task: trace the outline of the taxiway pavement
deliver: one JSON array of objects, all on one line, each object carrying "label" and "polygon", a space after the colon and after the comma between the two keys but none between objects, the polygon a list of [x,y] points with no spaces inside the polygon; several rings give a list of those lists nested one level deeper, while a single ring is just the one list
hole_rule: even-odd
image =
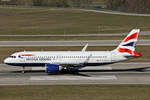
[{"label": "taxiway pavement", "polygon": [[[5,34],[1,35],[0,36],[1,37],[75,37],[80,36],[80,37],[84,36],[82,37],[93,36],[126,36],[130,33],[126,33],[122,32],[124,33],[93,33],[87,34],[89,33],[84,34],[86,33],[74,34],[56,34],[58,35],[54,34],[44,34],[40,35],[42,34],[38,35],[40,34],[36,34],[34,35],[35,34],[25,35],[3,35]],[[150,31],[142,31],[141,30],[140,35],[146,36],[149,36],[150,35]]]},{"label": "taxiway pavement", "polygon": [[94,10],[84,9],[80,9],[78,10],[89,12],[101,13],[110,14],[120,15],[124,15],[137,16],[144,16],[142,17],[146,16],[150,16],[150,14],[142,14],[132,13],[122,12],[118,11],[106,10]]},{"label": "taxiway pavement", "polygon": [[[79,40],[77,41],[0,41],[0,46],[82,46],[86,44],[87,42],[89,45],[90,46],[115,46],[119,45],[119,43],[123,40],[81,40],[83,41]],[[150,44],[150,40],[139,40],[137,44],[138,45],[144,45],[149,46]]]},{"label": "taxiway pavement", "polygon": [[18,67],[14,67],[2,64],[0,66],[0,85],[75,85],[94,84],[150,84],[150,63],[145,63],[139,62],[141,63],[118,63],[110,65],[105,66],[91,67],[87,67],[83,69],[82,69],[77,73],[60,73],[53,75],[48,75],[43,69],[39,68],[35,68],[29,67],[31,68],[26,68],[26,73],[24,74],[21,73],[22,69],[23,68]]}]

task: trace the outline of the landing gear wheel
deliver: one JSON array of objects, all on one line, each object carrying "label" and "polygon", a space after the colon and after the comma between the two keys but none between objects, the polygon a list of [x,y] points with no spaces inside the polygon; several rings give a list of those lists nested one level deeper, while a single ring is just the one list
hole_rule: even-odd
[{"label": "landing gear wheel", "polygon": [[77,73],[78,71],[78,70],[71,67],[66,67],[61,71],[64,73]]}]

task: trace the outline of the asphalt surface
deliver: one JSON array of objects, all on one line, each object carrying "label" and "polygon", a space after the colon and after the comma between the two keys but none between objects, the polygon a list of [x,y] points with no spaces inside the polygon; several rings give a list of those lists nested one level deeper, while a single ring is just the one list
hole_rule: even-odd
[{"label": "asphalt surface", "polygon": [[82,69],[77,73],[59,73],[51,75],[48,75],[43,69],[39,68],[26,68],[26,73],[24,74],[21,73],[22,69],[19,67],[15,67],[9,66],[2,64],[0,66],[0,85],[71,85],[97,84],[150,84],[150,63],[144,63],[140,62],[142,63],[121,63],[104,66],[93,67],[89,67]]},{"label": "asphalt surface", "polygon": [[102,13],[111,14],[120,15],[124,15],[137,16],[150,16],[150,14],[145,14],[131,13],[121,12],[117,11],[107,10],[92,10],[84,9],[80,9],[78,10],[90,12]]},{"label": "asphalt surface", "polygon": [[[83,41],[79,40],[77,41],[0,41],[0,46],[82,46],[86,44],[87,42],[89,45],[90,46],[115,46],[119,45],[122,40],[81,40]],[[149,46],[150,44],[150,40],[139,40],[137,44],[138,45],[144,45]]]},{"label": "asphalt surface", "polygon": [[[50,36],[57,37],[71,37],[75,36],[73,37],[82,36],[125,36],[129,34],[130,33],[107,33],[103,34],[99,33],[95,34],[95,33],[88,34],[87,32],[86,34],[84,33],[80,34],[56,34],[58,35],[53,34],[49,34],[37,35],[39,34],[35,35],[31,35],[33,34],[27,35],[0,35],[0,37],[45,37],[49,36],[50,38]],[[141,34],[139,35],[143,35],[146,36],[150,35],[150,31],[143,31],[139,33]]]},{"label": "asphalt surface", "polygon": [[[102,13],[111,14],[124,15],[138,16],[150,16],[150,14],[144,14],[130,13],[123,12],[108,10],[96,10],[82,9],[74,9],[74,8],[71,10],[78,10],[91,12]],[[21,9],[29,9],[30,12],[30,9],[38,9],[40,10],[38,11],[43,11],[54,10],[63,9],[61,8],[45,8],[47,9],[40,7],[15,7],[11,6],[13,7],[9,6],[0,6],[0,8],[6,8],[15,9],[13,8],[18,9],[16,8]],[[40,8],[41,9],[39,9],[39,8]]]}]

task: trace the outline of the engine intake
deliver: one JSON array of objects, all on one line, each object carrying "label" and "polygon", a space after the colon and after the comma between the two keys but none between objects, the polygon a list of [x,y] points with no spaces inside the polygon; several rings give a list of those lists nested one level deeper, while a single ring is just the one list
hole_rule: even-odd
[{"label": "engine intake", "polygon": [[46,69],[46,72],[49,73],[53,73],[61,71],[63,69],[62,66],[61,66],[54,64],[47,64],[45,65]]}]

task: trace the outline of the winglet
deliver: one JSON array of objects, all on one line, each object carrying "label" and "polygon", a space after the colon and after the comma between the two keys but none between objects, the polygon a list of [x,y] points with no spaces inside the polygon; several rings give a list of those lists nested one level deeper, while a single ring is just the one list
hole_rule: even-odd
[{"label": "winglet", "polygon": [[88,46],[88,42],[83,48],[83,49],[80,51],[85,52]]}]

